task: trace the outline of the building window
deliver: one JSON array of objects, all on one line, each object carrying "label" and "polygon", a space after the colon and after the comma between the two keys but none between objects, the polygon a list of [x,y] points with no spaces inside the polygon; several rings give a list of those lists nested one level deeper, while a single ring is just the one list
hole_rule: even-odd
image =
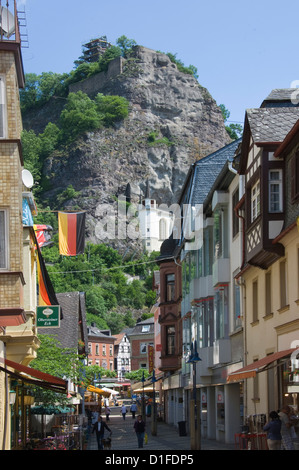
[{"label": "building window", "polygon": [[253,322],[259,321],[258,320],[258,282],[259,281],[255,280],[252,285],[252,297],[253,315]]},{"label": "building window", "polygon": [[99,346],[97,343],[95,346],[95,354],[98,355],[99,355]]},{"label": "building window", "polygon": [[102,352],[103,356],[106,356],[106,345],[103,344],[102,347]]},{"label": "building window", "polygon": [[175,298],[175,275],[173,274],[167,274],[166,277],[166,301],[173,301]]},{"label": "building window", "polygon": [[7,210],[0,210],[0,269],[8,269],[8,225],[7,214]]},{"label": "building window", "polygon": [[286,264],[286,260],[280,262],[280,302],[281,308],[282,308],[288,305],[287,286],[287,279]]},{"label": "building window", "polygon": [[270,170],[269,173],[269,212],[273,213],[282,212],[282,170]]},{"label": "building window", "polygon": [[222,257],[223,255],[223,211],[221,210],[216,210],[214,214],[214,259],[216,260]]},{"label": "building window", "polygon": [[166,220],[164,219],[160,219],[159,224],[159,239],[161,240],[165,240],[167,237],[167,227]]},{"label": "building window", "polygon": [[166,329],[166,354],[169,355],[173,355],[175,352],[175,327],[173,326],[167,326]]},{"label": "building window", "polygon": [[7,135],[7,120],[6,101],[6,91],[5,76],[1,75],[0,76],[0,138],[5,138]]},{"label": "building window", "polygon": [[271,286],[272,282],[271,277],[271,272],[267,272],[265,276],[265,288],[266,300],[265,298],[266,304],[265,306],[266,310],[266,315],[270,315],[272,311],[272,303]]},{"label": "building window", "polygon": [[297,151],[295,155],[292,158],[290,164],[290,172],[289,179],[291,183],[291,198],[292,202],[294,202],[298,200],[299,196],[299,151]]},{"label": "building window", "polygon": [[234,237],[238,234],[239,230],[239,218],[236,214],[235,208],[237,205],[239,201],[239,189],[238,189],[233,193],[232,198],[232,236]]},{"label": "building window", "polygon": [[260,181],[258,181],[251,189],[251,221],[253,222],[260,214]]},{"label": "building window", "polygon": [[110,356],[113,356],[113,347],[111,344],[109,347],[109,352]]},{"label": "building window", "polygon": [[234,282],[234,310],[235,328],[239,327],[242,325],[241,316],[241,291],[240,287],[238,283]]},{"label": "building window", "polygon": [[146,354],[147,352],[147,343],[140,343],[140,354]]},{"label": "building window", "polygon": [[150,331],[150,325],[142,325],[142,333],[145,333]]},{"label": "building window", "polygon": [[215,339],[225,338],[228,334],[228,286],[222,286],[216,291],[214,299],[214,310],[215,332]]}]

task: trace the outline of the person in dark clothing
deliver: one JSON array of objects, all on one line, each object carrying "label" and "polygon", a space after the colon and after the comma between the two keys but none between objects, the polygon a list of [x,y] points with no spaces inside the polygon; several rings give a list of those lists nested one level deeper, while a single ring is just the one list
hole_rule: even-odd
[{"label": "person in dark clothing", "polygon": [[142,416],[138,414],[137,419],[134,424],[134,428],[136,433],[138,442],[138,446],[139,448],[143,448],[144,437],[145,433],[145,423],[142,419]]},{"label": "person in dark clothing", "polygon": [[267,442],[269,450],[280,450],[281,448],[281,443],[282,439],[281,430],[282,423],[277,412],[276,411],[272,411],[269,415],[270,420],[263,428],[264,431],[267,431]]},{"label": "person in dark clothing", "polygon": [[102,450],[103,448],[103,444],[104,432],[106,428],[112,435],[112,432],[105,422],[102,421],[102,417],[100,416],[99,415],[98,420],[93,426],[92,434],[95,430],[96,432],[97,439],[98,445],[98,450]]}]

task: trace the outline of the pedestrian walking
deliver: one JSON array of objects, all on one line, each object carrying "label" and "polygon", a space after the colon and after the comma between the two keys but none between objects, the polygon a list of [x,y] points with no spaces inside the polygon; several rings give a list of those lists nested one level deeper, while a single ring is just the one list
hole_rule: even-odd
[{"label": "pedestrian walking", "polygon": [[92,433],[96,432],[97,441],[98,445],[98,450],[102,450],[103,448],[103,441],[105,429],[107,429],[112,435],[112,432],[110,428],[108,427],[106,423],[102,421],[102,418],[99,414],[98,418],[98,422],[95,423],[93,427]]},{"label": "pedestrian walking", "polygon": [[286,405],[280,410],[279,415],[280,419],[282,423],[281,429],[282,441],[282,449],[285,450],[293,450],[295,449],[293,440],[292,435],[292,430],[291,428],[293,424],[292,423],[290,419],[291,409],[288,405]]},{"label": "pedestrian walking", "polygon": [[125,405],[122,405],[121,412],[124,420],[125,420],[127,411],[127,409]]},{"label": "pedestrian walking", "polygon": [[133,402],[130,408],[130,410],[132,414],[132,419],[135,419],[135,415],[137,410],[137,404],[134,402]]},{"label": "pedestrian walking", "polygon": [[106,405],[105,410],[106,417],[106,421],[109,421],[110,419],[110,415],[111,411],[110,407]]},{"label": "pedestrian walking", "polygon": [[96,422],[97,424],[98,420],[99,412],[96,410],[92,412],[92,417],[91,421],[92,427]]},{"label": "pedestrian walking", "polygon": [[280,450],[281,448],[281,443],[282,439],[281,432],[281,428],[282,424],[278,414],[276,411],[272,411],[269,415],[270,420],[263,428],[264,431],[267,431],[267,442],[269,450]]},{"label": "pedestrian walking", "polygon": [[134,428],[136,433],[138,444],[138,448],[143,448],[143,445],[145,433],[145,423],[142,419],[142,416],[138,414],[137,419],[134,424]]}]

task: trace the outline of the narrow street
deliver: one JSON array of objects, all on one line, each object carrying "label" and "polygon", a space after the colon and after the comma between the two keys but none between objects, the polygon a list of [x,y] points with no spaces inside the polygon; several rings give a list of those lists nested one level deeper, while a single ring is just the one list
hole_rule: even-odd
[{"label": "narrow street", "polygon": [[[128,412],[124,421],[120,413],[120,407],[113,407],[109,422],[107,423],[112,432],[111,451],[127,451],[131,450],[138,451],[161,451],[170,450],[173,454],[177,451],[190,451],[190,436],[180,436],[177,428],[162,422],[157,422],[157,435],[152,437],[151,430],[151,418],[146,418],[146,431],[148,435],[148,442],[143,449],[138,449],[137,438],[133,427],[134,421],[130,412]],[[233,444],[227,444],[205,439],[202,442],[202,450],[236,450]],[[96,434],[94,433],[89,436],[87,450],[97,450],[97,445]],[[105,431],[105,438],[110,434]],[[103,413],[103,420],[107,421]]]}]

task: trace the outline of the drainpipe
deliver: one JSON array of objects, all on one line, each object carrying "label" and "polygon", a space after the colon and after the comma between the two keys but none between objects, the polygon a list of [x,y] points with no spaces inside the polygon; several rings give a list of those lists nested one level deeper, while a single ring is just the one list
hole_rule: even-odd
[{"label": "drainpipe", "polygon": [[228,159],[228,167],[231,172],[235,174],[238,174],[238,171],[237,170],[233,168],[232,163],[233,165],[233,159]]}]

